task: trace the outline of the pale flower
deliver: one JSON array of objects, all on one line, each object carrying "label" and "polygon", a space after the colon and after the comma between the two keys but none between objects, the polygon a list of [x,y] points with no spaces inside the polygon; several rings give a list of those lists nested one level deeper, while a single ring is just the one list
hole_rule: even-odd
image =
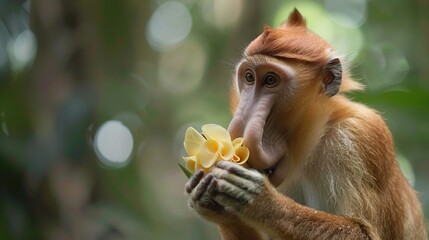
[{"label": "pale flower", "polygon": [[221,126],[213,124],[202,125],[202,134],[201,134],[191,127],[188,128],[185,134],[184,146],[188,156],[183,158],[186,163],[186,168],[192,173],[193,173],[202,168],[206,174],[215,164],[217,162],[222,160],[231,161],[238,164],[243,164],[249,159],[249,149],[243,146],[243,138],[238,138],[232,141],[229,132]]}]

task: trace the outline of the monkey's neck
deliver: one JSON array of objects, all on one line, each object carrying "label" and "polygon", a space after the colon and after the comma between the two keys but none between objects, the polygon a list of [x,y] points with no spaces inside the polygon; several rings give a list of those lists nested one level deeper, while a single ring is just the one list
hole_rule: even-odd
[{"label": "monkey's neck", "polygon": [[290,157],[291,165],[296,167],[300,164],[305,162],[305,161],[312,153],[321,139],[331,127],[346,119],[351,117],[356,114],[356,108],[361,108],[361,105],[353,102],[343,96],[337,95],[311,109],[301,108],[305,110],[300,111],[294,118],[292,124],[289,126],[290,132],[289,136],[299,136],[287,139],[290,151]]},{"label": "monkey's neck", "polygon": [[363,105],[352,101],[346,97],[344,96],[339,95],[332,98],[330,103],[332,111],[330,114],[327,124],[327,127],[333,126],[346,119],[347,119],[357,115],[356,114],[364,109],[368,110],[368,107],[367,107]]}]

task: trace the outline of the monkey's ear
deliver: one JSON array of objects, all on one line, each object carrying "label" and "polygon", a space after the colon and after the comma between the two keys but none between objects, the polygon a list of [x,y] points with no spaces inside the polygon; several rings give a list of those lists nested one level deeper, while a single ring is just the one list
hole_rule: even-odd
[{"label": "monkey's ear", "polygon": [[330,60],[325,67],[325,70],[322,82],[324,86],[325,94],[330,97],[333,96],[338,93],[341,84],[342,76],[342,67],[339,59],[337,58],[333,58],[335,59]]},{"label": "monkey's ear", "polygon": [[285,22],[279,27],[281,28],[292,27],[290,26],[300,27],[298,26],[306,27],[306,20],[296,8],[294,8],[294,9],[290,14],[286,22]]}]

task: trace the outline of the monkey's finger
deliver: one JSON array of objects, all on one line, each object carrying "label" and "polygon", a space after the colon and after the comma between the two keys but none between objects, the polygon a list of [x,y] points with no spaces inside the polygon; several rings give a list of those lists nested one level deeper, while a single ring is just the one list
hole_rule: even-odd
[{"label": "monkey's finger", "polygon": [[202,179],[192,193],[191,198],[194,201],[199,201],[204,193],[206,192],[207,188],[212,180],[213,179],[213,175],[209,173]]},{"label": "monkey's finger", "polygon": [[191,177],[185,185],[185,190],[187,193],[191,193],[192,191],[198,184],[201,180],[203,178],[204,174],[203,170],[199,170],[193,175]]},{"label": "monkey's finger", "polygon": [[225,207],[223,208],[228,210],[227,211],[239,212],[247,205],[240,202],[230,196],[226,194],[225,194],[220,193],[213,196],[214,201],[219,204],[219,205]]},{"label": "monkey's finger", "polygon": [[215,183],[215,192],[214,196],[221,194],[226,195],[233,199],[241,204],[247,204],[251,202],[253,198],[252,194],[222,179],[213,179],[212,181],[216,182]]},{"label": "monkey's finger", "polygon": [[262,184],[258,184],[253,181],[248,180],[231,173],[230,172],[220,168],[214,167],[211,172],[215,178],[222,179],[242,189],[247,191],[252,194],[256,194],[260,193],[260,185]]},{"label": "monkey's finger", "polygon": [[253,170],[249,170],[237,164],[227,161],[221,161],[216,164],[217,168],[223,169],[229,172],[238,176],[257,183],[262,184],[264,180],[264,179],[263,175],[258,172]]},{"label": "monkey's finger", "polygon": [[216,189],[217,185],[217,181],[213,180],[209,183],[209,184],[207,188],[207,192],[208,196],[214,196]]}]

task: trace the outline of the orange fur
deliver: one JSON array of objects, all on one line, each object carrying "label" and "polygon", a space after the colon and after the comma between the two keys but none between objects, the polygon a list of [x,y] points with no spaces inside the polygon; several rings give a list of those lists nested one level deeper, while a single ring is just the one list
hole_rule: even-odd
[{"label": "orange fur", "polygon": [[297,9],[294,9],[287,21],[281,27],[276,29],[266,26],[263,32],[260,36],[250,43],[245,52],[250,55],[260,54],[280,58],[287,58],[316,63],[324,62],[326,59],[326,54],[325,50],[331,48],[329,44],[321,38],[307,29],[306,26],[306,22]]},{"label": "orange fur", "polygon": [[[285,104],[277,103],[276,113],[282,121],[276,122],[277,128],[287,132],[288,140],[286,147],[288,151],[284,161],[289,161],[285,179],[276,189],[266,182],[266,191],[241,215],[242,222],[237,227],[218,224],[224,239],[248,239],[245,233],[257,231],[264,232],[277,239],[381,239],[398,240],[413,239],[420,240],[427,239],[423,214],[416,195],[402,174],[396,162],[394,146],[391,134],[381,116],[375,111],[363,105],[351,101],[341,94],[348,91],[364,89],[362,85],[352,80],[346,68],[343,72],[339,94],[330,98],[322,94],[321,76],[328,61],[335,53],[329,44],[306,28],[306,22],[295,8],[286,23],[277,29],[265,27],[263,33],[248,45],[244,57],[251,60],[257,58],[258,64],[282,63],[295,69],[297,85],[292,98]],[[231,92],[231,110],[235,112],[240,99],[239,84],[233,84]],[[263,239],[259,235],[251,239]]]}]

